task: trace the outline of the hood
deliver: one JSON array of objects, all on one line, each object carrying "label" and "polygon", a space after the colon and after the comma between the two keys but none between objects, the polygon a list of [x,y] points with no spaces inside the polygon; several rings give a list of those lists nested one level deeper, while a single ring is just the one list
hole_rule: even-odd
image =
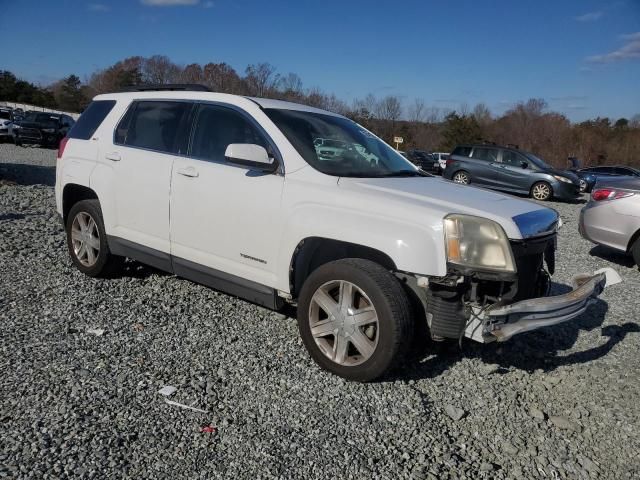
[{"label": "hood", "polygon": [[579,178],[577,174],[576,176],[576,173],[566,170],[561,170],[553,168],[547,171],[551,174],[554,175],[559,175],[568,178],[574,182],[574,184],[579,184]]},{"label": "hood", "polygon": [[497,222],[503,227],[508,237],[512,239],[520,239],[535,236],[555,230],[558,220],[558,214],[554,210],[541,206],[534,202],[471,186],[460,185],[435,177],[371,178],[348,178],[342,177],[339,182],[339,186],[373,194],[381,201],[407,203],[407,209],[401,208],[403,214],[408,216],[416,214],[415,208],[425,208],[443,217],[451,213],[458,213],[488,218]]}]

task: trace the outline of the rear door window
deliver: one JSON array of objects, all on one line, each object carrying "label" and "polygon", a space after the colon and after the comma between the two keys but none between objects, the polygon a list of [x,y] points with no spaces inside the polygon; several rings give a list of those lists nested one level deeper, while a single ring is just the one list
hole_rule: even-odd
[{"label": "rear door window", "polygon": [[529,164],[524,157],[516,152],[506,150],[502,150],[502,163],[509,166],[518,167],[522,167],[523,162]]},{"label": "rear door window", "polygon": [[462,146],[457,146],[452,153],[452,155],[464,156],[469,157],[471,153],[472,147]]},{"label": "rear door window", "polygon": [[75,124],[67,120],[68,126],[73,125],[67,136],[71,138],[87,140],[91,138],[106,116],[112,109],[116,102],[113,100],[102,100],[98,101],[93,101],[82,114]]},{"label": "rear door window", "polygon": [[164,153],[185,154],[187,149],[189,128],[188,119],[193,104],[188,102],[168,101],[138,101],[131,105],[129,109],[117,127],[114,141],[127,146],[152,150]]},{"label": "rear door window", "polygon": [[477,147],[473,149],[472,158],[482,160],[489,162],[497,162],[497,156],[498,150],[490,148]]}]

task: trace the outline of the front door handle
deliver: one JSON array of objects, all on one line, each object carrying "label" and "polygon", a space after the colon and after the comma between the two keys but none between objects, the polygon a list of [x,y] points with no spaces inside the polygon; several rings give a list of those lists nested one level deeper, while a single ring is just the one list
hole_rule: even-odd
[{"label": "front door handle", "polygon": [[177,173],[184,176],[189,177],[198,177],[199,175],[198,171],[194,168],[192,167],[188,167],[186,168],[181,168],[177,170]]},{"label": "front door handle", "polygon": [[105,158],[110,160],[113,161],[120,161],[121,159],[121,157],[119,153],[117,152],[112,152],[105,154]]}]

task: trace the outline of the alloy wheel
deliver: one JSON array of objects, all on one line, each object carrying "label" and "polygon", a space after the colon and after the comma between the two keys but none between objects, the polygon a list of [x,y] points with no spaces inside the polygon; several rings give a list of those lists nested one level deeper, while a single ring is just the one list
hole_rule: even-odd
[{"label": "alloy wheel", "polygon": [[358,365],[369,359],[376,350],[379,334],[379,324],[377,312],[372,302],[362,289],[350,282],[342,280],[334,280],[326,283],[319,287],[312,297],[309,308],[309,322],[311,333],[316,344],[325,356],[337,364],[348,366]]},{"label": "alloy wheel", "polygon": [[551,194],[551,190],[549,185],[545,183],[537,183],[533,188],[532,193],[533,197],[537,200],[547,200]]},{"label": "alloy wheel", "polygon": [[587,183],[585,180],[581,179],[580,180],[579,182],[580,192],[585,192],[587,187]]},{"label": "alloy wheel", "polygon": [[454,175],[453,180],[455,183],[464,184],[469,184],[470,182],[469,175],[465,172],[458,172]]},{"label": "alloy wheel", "polygon": [[71,229],[71,240],[74,254],[79,262],[86,267],[92,267],[96,262],[100,252],[100,237],[98,227],[95,221],[89,213],[85,212],[78,212],[73,221]]}]

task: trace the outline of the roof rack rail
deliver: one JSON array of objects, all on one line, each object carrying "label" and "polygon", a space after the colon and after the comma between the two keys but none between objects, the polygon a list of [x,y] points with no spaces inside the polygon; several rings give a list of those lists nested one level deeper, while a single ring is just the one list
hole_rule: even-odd
[{"label": "roof rack rail", "polygon": [[493,145],[493,146],[497,145],[496,142],[485,139],[482,139],[481,142],[481,144],[486,145]]},{"label": "roof rack rail", "polygon": [[122,92],[133,92],[156,91],[194,91],[211,92],[211,89],[204,85],[198,84],[143,84],[141,85],[128,86],[119,91]]},{"label": "roof rack rail", "polygon": [[510,143],[507,143],[506,146],[507,148],[518,149],[519,149],[519,145]]}]

